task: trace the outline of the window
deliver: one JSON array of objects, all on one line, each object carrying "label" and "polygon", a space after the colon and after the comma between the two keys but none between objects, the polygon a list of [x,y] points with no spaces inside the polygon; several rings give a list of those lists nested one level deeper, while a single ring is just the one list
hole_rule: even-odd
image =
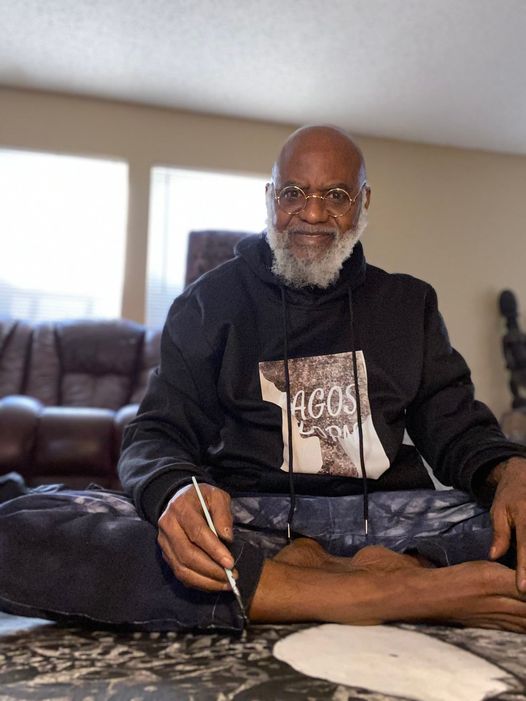
[{"label": "window", "polygon": [[171,302],[183,289],[185,276],[188,233],[193,230],[211,229],[241,231],[256,234],[264,229],[266,216],[264,189],[267,178],[171,169],[157,166],[152,171],[151,182],[146,311],[146,324],[155,327],[162,326]]},{"label": "window", "polygon": [[120,316],[123,278],[128,188],[128,168],[126,163],[105,160],[6,150],[0,150],[0,191],[2,199],[0,210],[0,229],[2,240],[0,263],[0,316],[35,321],[58,319]]}]

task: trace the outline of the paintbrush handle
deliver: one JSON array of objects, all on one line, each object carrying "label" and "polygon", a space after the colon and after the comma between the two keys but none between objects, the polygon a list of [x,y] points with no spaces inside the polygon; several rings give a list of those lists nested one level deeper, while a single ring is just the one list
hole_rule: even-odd
[{"label": "paintbrush handle", "polygon": [[[207,523],[212,532],[219,538],[218,534],[203,496],[195,476],[192,476],[192,481],[202,508]],[[248,620],[237,584],[230,568],[223,567],[228,581],[236,598],[242,614],[245,624],[248,625]]]},{"label": "paintbrush handle", "polygon": [[203,496],[196,479],[193,475],[192,480],[198,497],[206,520],[209,527],[216,536],[219,537],[214,524]]}]

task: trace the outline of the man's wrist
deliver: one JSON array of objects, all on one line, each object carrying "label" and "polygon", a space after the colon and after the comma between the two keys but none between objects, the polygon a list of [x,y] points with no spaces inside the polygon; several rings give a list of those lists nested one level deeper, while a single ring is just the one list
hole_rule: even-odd
[{"label": "man's wrist", "polygon": [[499,463],[492,468],[487,475],[485,482],[488,487],[496,487],[499,483],[503,475],[509,464],[512,459],[508,459]]},{"label": "man's wrist", "polygon": [[495,492],[499,482],[502,478],[507,468],[509,458],[497,462],[493,461],[489,464],[484,465],[478,468],[472,479],[471,486],[471,490],[478,503],[487,508],[491,506]]}]

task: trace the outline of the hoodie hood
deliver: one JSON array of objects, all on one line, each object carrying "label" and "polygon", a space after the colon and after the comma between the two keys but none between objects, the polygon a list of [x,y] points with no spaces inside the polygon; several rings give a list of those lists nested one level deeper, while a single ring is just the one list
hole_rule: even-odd
[{"label": "hoodie hood", "polygon": [[364,283],[366,274],[366,263],[361,242],[357,242],[350,257],[344,262],[337,281],[326,289],[316,287],[294,288],[288,286],[272,272],[273,257],[272,252],[266,238],[266,231],[258,235],[249,236],[241,240],[235,247],[235,255],[243,259],[255,275],[265,283],[276,297],[280,297],[280,288],[285,287],[287,291],[287,303],[294,305],[320,306],[347,295],[349,288],[353,290],[360,286]]}]

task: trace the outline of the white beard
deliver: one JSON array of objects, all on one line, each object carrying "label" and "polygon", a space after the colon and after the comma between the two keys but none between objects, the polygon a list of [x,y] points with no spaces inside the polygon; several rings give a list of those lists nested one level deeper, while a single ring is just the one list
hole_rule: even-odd
[{"label": "white beard", "polygon": [[367,226],[367,210],[363,204],[363,199],[360,213],[356,226],[342,233],[335,227],[324,225],[320,225],[316,227],[310,226],[309,230],[317,229],[324,232],[330,231],[334,235],[334,240],[326,251],[318,256],[299,258],[295,256],[290,247],[290,238],[288,228],[280,232],[272,225],[272,200],[267,196],[267,230],[266,237],[273,254],[272,272],[289,286],[295,288],[313,286],[325,289],[336,282],[344,262],[351,256],[354,247],[361,237]]}]

